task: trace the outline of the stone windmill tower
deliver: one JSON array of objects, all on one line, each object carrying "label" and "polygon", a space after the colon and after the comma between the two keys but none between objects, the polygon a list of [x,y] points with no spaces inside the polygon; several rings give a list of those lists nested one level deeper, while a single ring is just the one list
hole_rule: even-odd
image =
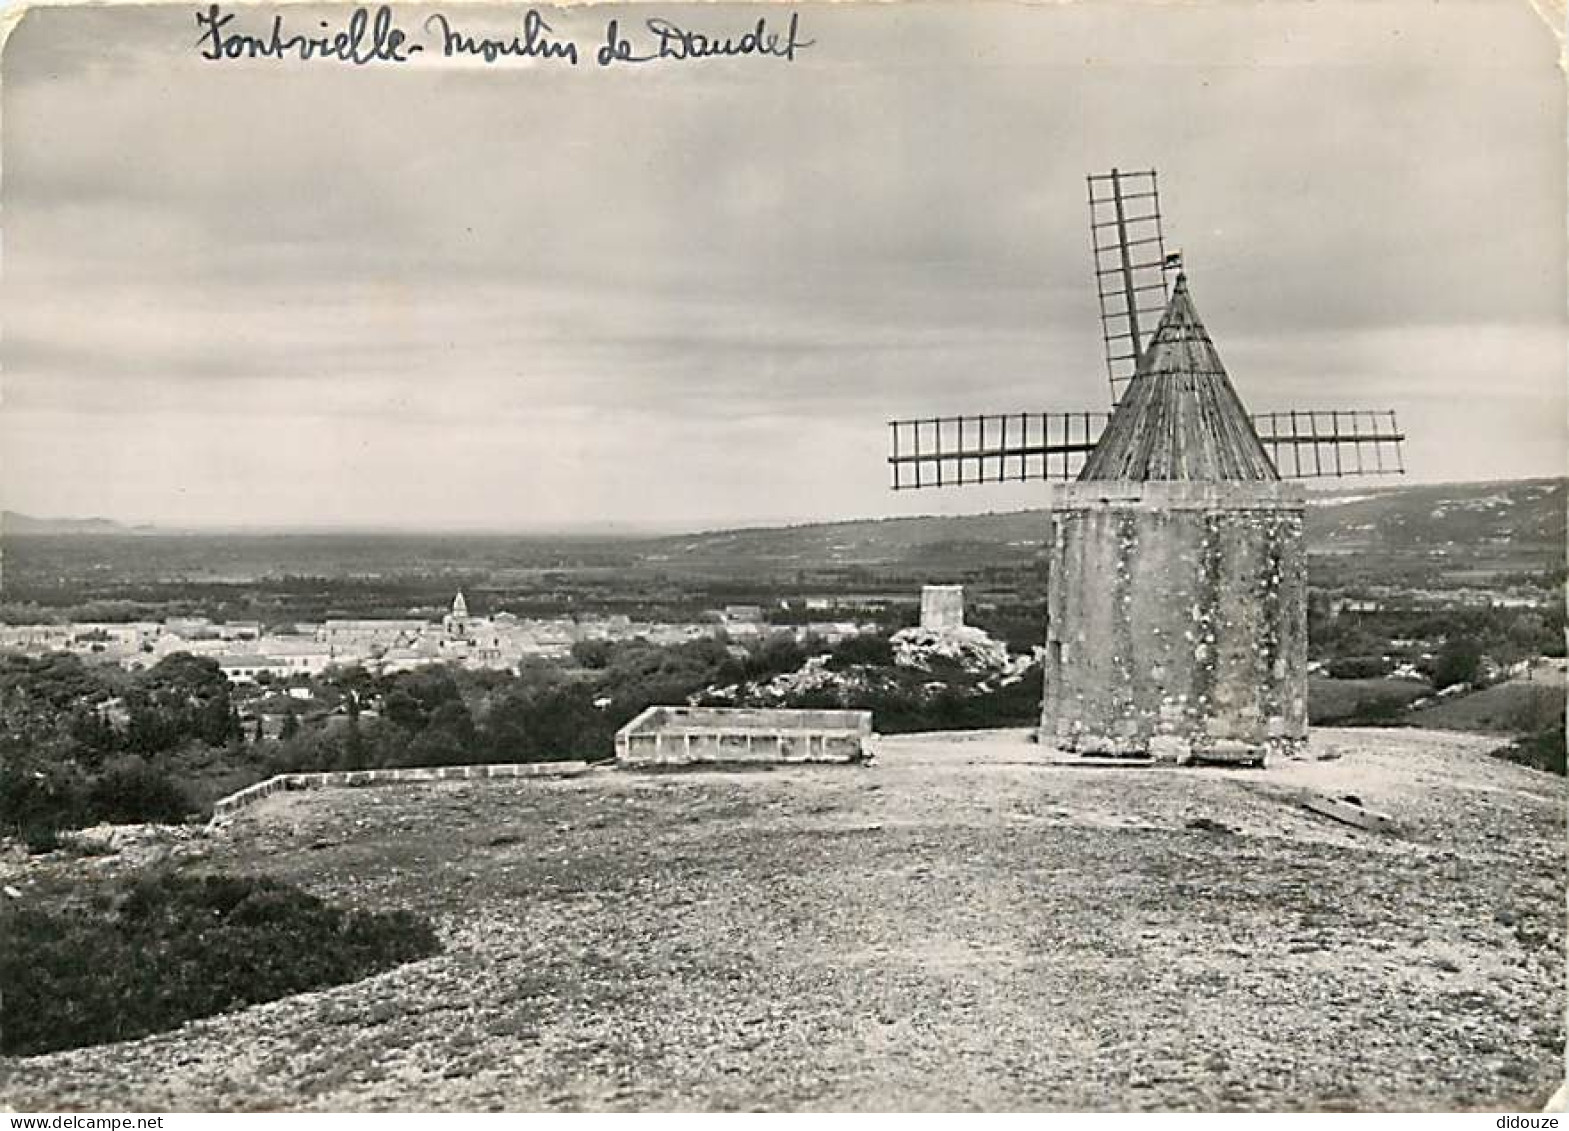
[{"label": "stone windmill tower", "polygon": [[1179,257],[1165,252],[1154,172],[1123,174],[1089,177],[1092,239],[1113,408],[1112,413],[1051,413],[893,421],[891,463],[895,489],[1018,479],[1073,480],[1053,487],[1046,547],[1048,585],[1041,742],[1082,754],[1254,762],[1306,739],[1306,562],[1303,542],[1304,492],[1291,478],[1400,472],[1400,434],[1391,411],[1339,410],[1248,415],[1196,310]]}]

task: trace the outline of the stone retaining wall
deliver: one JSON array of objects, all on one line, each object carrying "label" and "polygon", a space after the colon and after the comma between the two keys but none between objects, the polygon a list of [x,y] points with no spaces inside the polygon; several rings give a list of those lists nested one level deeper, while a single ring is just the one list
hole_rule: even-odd
[{"label": "stone retaining wall", "polygon": [[227,818],[277,792],[321,788],[332,786],[356,786],[391,783],[481,779],[507,779],[578,776],[588,771],[589,765],[581,760],[537,763],[513,763],[377,769],[279,774],[220,799],[212,807],[213,822]]}]

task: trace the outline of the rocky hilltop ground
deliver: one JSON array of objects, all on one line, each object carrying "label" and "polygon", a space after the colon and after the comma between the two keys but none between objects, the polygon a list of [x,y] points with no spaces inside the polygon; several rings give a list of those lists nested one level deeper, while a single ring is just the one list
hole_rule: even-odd
[{"label": "rocky hilltop ground", "polygon": [[[0,1098],[14,1108],[194,1109],[1497,1108],[1538,1108],[1563,1079],[1564,780],[1488,758],[1490,739],[1423,731],[1319,730],[1308,757],[1257,771],[1053,768],[1019,731],[884,738],[873,766],[668,774],[601,771],[563,782],[458,782],[275,795],[201,843],[181,842],[180,866],[266,872],[370,909],[418,908],[438,921],[444,953],[361,982],[240,1011],[138,1041],[11,1061],[0,1067]],[[1367,832],[1309,812],[1301,802],[1319,793],[1350,794],[1395,818],[1392,833]],[[59,868],[117,868],[109,856],[51,864]]]}]

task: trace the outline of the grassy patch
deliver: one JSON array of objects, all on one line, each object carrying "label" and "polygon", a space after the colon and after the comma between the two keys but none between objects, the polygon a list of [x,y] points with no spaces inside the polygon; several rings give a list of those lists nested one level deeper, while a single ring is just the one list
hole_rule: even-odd
[{"label": "grassy patch", "polygon": [[1536,734],[1557,725],[1561,728],[1565,705],[1565,692],[1562,682],[1545,680],[1535,681],[1511,680],[1414,712],[1410,720],[1416,725],[1432,728],[1525,735]]},{"label": "grassy patch", "polygon": [[1314,725],[1353,724],[1393,724],[1407,719],[1406,707],[1409,703],[1432,692],[1430,685],[1413,681],[1378,678],[1352,679],[1311,678],[1309,682],[1308,701],[1310,723]]},{"label": "grassy patch", "polygon": [[134,1038],[176,1027],[185,1022],[312,989],[349,982],[434,953],[439,946],[430,923],[408,912],[368,913],[336,908],[292,885],[263,877],[159,874],[113,884],[50,910],[18,909],[0,919],[0,984],[6,987],[0,1006],[0,1053],[25,1055]]}]

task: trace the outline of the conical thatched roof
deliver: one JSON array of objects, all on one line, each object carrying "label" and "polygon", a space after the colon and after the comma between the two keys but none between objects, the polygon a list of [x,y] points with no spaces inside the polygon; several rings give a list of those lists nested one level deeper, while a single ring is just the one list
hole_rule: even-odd
[{"label": "conical thatched roof", "polygon": [[1263,448],[1190,298],[1185,275],[1179,275],[1164,315],[1139,361],[1134,376],[1079,476],[1079,480],[1278,480],[1279,475]]}]

